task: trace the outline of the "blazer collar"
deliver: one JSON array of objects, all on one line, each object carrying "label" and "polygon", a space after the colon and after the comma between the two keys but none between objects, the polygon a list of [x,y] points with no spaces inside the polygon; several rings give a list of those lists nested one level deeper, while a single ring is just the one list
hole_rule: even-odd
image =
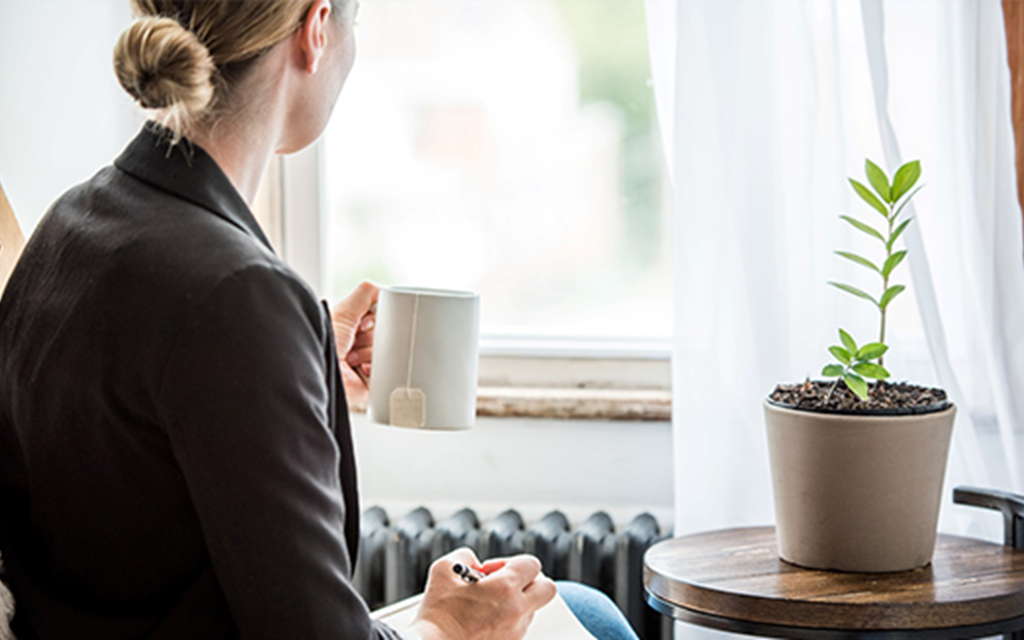
[{"label": "blazer collar", "polygon": [[169,145],[170,133],[150,121],[114,162],[116,167],[150,185],[207,209],[253,236],[273,252],[271,245],[243,199],[213,158],[201,148],[184,138],[174,148]]}]

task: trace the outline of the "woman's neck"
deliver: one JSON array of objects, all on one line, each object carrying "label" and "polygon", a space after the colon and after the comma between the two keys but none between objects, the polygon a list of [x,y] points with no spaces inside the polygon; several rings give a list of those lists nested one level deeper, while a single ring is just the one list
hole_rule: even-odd
[{"label": "woman's neck", "polygon": [[259,128],[218,128],[209,133],[195,132],[190,139],[212,156],[232,184],[249,206],[252,207],[263,176],[276,148],[276,141]]},{"label": "woman's neck", "polygon": [[279,149],[287,115],[286,93],[280,85],[283,81],[276,68],[286,62],[279,47],[270,52],[237,94],[239,107],[221,115],[211,124],[200,126],[189,132],[187,137],[210,154],[245,201],[252,206],[266,169],[272,157]]}]

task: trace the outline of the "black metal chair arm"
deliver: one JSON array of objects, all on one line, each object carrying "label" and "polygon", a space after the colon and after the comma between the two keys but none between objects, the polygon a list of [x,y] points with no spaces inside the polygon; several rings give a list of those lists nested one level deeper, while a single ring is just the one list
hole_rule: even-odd
[{"label": "black metal chair arm", "polygon": [[973,487],[955,487],[953,494],[953,503],[980,507],[999,511],[1004,515],[1004,534],[1005,544],[1020,549],[1024,549],[1024,496],[1007,492]]}]

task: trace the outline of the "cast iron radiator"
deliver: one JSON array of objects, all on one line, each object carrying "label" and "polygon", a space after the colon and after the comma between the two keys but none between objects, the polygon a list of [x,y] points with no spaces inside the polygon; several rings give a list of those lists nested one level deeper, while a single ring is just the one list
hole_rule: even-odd
[{"label": "cast iron radiator", "polygon": [[663,538],[656,520],[649,514],[641,514],[617,533],[612,520],[605,512],[596,512],[575,529],[570,530],[570,523],[564,514],[555,510],[527,528],[518,511],[508,509],[489,522],[481,523],[475,512],[467,508],[437,523],[428,509],[420,507],[392,522],[383,508],[373,507],[362,513],[361,544],[353,582],[372,610],[422,592],[430,565],[434,559],[458,547],[469,546],[482,560],[526,552],[535,555],[542,561],[545,574],[555,580],[568,579],[596,587],[611,597],[625,614],[642,640],[671,640],[671,622],[645,604],[642,580],[643,554],[648,547]]}]

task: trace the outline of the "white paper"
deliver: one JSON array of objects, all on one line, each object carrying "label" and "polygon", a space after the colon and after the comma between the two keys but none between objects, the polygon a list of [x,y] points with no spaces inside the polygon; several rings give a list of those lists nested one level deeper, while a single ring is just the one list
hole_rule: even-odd
[{"label": "white paper", "polygon": [[[584,628],[559,595],[556,596],[552,601],[536,612],[524,640],[596,640],[593,636]],[[372,617],[385,623],[400,632],[408,630],[417,613],[423,597],[421,594],[385,607],[372,613]]]}]

